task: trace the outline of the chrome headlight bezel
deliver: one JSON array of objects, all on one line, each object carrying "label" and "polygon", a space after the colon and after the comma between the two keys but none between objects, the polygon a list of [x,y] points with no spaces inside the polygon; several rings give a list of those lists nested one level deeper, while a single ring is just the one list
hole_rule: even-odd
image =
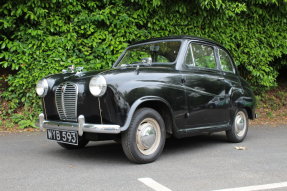
[{"label": "chrome headlight bezel", "polygon": [[37,96],[44,97],[47,95],[48,89],[49,88],[48,81],[46,79],[42,79],[40,80],[39,80],[37,84],[35,90],[36,88],[36,93],[39,95]]},{"label": "chrome headlight bezel", "polygon": [[101,75],[97,75],[97,76],[92,77],[89,83],[89,89],[92,95],[98,97],[99,97],[105,94],[105,93],[107,89],[107,83],[105,77]]}]

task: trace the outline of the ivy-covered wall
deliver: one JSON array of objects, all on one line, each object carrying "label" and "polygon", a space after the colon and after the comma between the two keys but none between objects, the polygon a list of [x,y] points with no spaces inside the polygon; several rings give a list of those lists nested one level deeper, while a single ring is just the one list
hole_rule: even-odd
[{"label": "ivy-covered wall", "polygon": [[1,98],[9,103],[2,115],[8,116],[20,107],[31,108],[37,108],[39,100],[36,96],[34,89],[37,80],[49,74],[57,73],[70,65],[83,66],[89,70],[110,67],[125,47],[131,42],[148,38],[175,35],[191,35],[213,39],[224,45],[233,55],[242,74],[258,91],[276,85],[276,79],[279,69],[287,63],[287,0],[169,0],[103,0],[99,1],[91,0],[5,0],[0,2],[0,69],[7,68],[12,72],[6,79],[8,86],[1,94]]}]

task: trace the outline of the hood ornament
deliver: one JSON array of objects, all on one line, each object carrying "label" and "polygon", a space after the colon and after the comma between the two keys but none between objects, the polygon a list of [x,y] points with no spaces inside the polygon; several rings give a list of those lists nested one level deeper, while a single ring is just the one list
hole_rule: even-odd
[{"label": "hood ornament", "polygon": [[66,73],[74,73],[76,70],[76,73],[81,73],[83,71],[84,67],[75,67],[75,65],[72,65],[68,67],[68,69],[61,70],[63,71],[61,72],[65,74]]}]

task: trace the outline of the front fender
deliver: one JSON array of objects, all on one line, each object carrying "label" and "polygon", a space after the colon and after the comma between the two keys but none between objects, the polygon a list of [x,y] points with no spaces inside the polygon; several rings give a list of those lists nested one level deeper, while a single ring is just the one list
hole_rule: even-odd
[{"label": "front fender", "polygon": [[156,96],[145,96],[138,99],[134,102],[130,108],[130,109],[127,115],[126,120],[124,124],[121,128],[121,131],[126,131],[130,125],[132,118],[135,112],[140,105],[145,102],[152,101],[159,101],[165,104],[169,109],[172,115],[172,110],[170,105],[167,101],[160,97]]}]

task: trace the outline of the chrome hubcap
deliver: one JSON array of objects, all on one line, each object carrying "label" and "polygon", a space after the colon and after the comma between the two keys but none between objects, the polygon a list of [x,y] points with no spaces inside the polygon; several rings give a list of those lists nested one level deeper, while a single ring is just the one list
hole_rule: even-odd
[{"label": "chrome hubcap", "polygon": [[236,116],[235,119],[235,132],[238,137],[240,137],[244,136],[245,133],[247,128],[247,122],[245,114],[241,111],[239,111]]},{"label": "chrome hubcap", "polygon": [[136,135],[136,143],[138,148],[141,153],[145,155],[149,155],[155,152],[159,145],[161,136],[160,127],[158,123],[155,119],[151,118],[146,118],[139,124]]}]

